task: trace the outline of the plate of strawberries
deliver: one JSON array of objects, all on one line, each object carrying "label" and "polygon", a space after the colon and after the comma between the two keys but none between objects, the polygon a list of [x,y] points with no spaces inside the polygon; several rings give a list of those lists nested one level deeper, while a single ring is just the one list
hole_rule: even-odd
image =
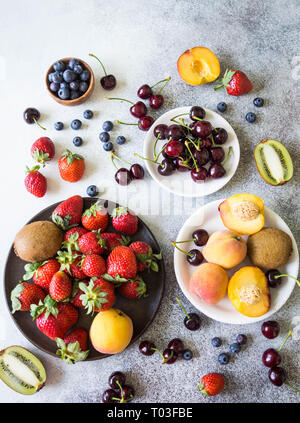
[{"label": "plate of strawberries", "polygon": [[53,356],[59,356],[70,364],[79,361],[100,359],[112,354],[119,353],[141,336],[152,321],[159,307],[164,292],[165,270],[159,246],[154,236],[142,220],[132,211],[113,202],[99,198],[86,198],[76,195],[60,203],[53,204],[33,217],[18,233],[8,255],[5,271],[5,293],[8,306],[15,323],[25,337],[37,347]]}]

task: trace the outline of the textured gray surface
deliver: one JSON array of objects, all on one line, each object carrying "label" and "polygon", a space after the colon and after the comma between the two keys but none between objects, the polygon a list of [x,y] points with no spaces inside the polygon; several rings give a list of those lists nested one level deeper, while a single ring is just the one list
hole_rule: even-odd
[{"label": "textured gray surface", "polygon": [[[299,166],[295,165],[295,178],[285,186],[276,188],[267,185],[258,177],[252,158],[253,147],[260,139],[271,138],[282,140],[288,147],[295,162],[299,155],[299,82],[292,78],[292,59],[300,54],[299,35],[300,6],[298,1],[267,0],[223,1],[163,1],[114,0],[107,2],[97,0],[61,1],[54,4],[49,0],[43,2],[12,0],[2,8],[0,23],[1,45],[0,49],[1,61],[5,66],[0,82],[1,91],[2,151],[1,181],[7,180],[8,162],[3,156],[12,158],[16,150],[15,170],[8,184],[1,183],[1,198],[18,199],[10,202],[11,225],[1,222],[1,269],[8,248],[17,229],[42,208],[75,193],[84,194],[89,183],[103,184],[107,177],[106,197],[115,199],[112,167],[97,141],[100,123],[107,118],[130,120],[126,105],[105,102],[103,92],[98,85],[89,107],[100,112],[82,131],[85,143],[81,151],[87,159],[87,174],[75,187],[56,180],[55,163],[45,170],[49,178],[49,193],[41,200],[27,196],[22,184],[24,164],[29,162],[28,147],[41,133],[38,128],[25,126],[20,116],[25,106],[34,105],[43,112],[43,122],[50,130],[46,133],[55,139],[58,152],[71,143],[73,135],[69,129],[57,134],[51,128],[56,120],[67,122],[80,115],[86,106],[70,110],[55,104],[43,90],[43,76],[48,66],[58,58],[74,55],[88,60],[95,70],[97,81],[101,75],[100,69],[87,55],[92,51],[102,58],[110,72],[115,73],[120,83],[114,94],[134,100],[137,87],[146,82],[152,83],[171,74],[172,80],[167,89],[164,110],[178,106],[198,104],[215,110],[218,101],[225,100],[230,106],[225,116],[236,131],[241,145],[241,161],[237,172],[228,185],[215,194],[188,205],[185,215],[143,216],[159,241],[163,251],[167,272],[165,297],[155,320],[144,336],[163,348],[172,337],[180,336],[196,355],[191,362],[180,361],[172,366],[162,366],[157,355],[147,358],[140,355],[136,343],[120,355],[96,362],[78,364],[71,367],[38,351],[27,342],[13,325],[5,306],[1,289],[0,323],[7,331],[0,336],[0,347],[15,344],[26,346],[39,355],[45,364],[48,375],[47,386],[38,394],[29,398],[16,395],[0,383],[0,402],[99,402],[110,373],[115,370],[125,371],[136,390],[138,402],[299,402],[299,396],[287,387],[275,388],[268,382],[266,369],[261,365],[261,355],[266,347],[279,345],[288,329],[291,318],[299,312],[300,291],[297,287],[285,306],[273,317],[281,323],[282,333],[275,341],[267,341],[260,333],[260,324],[233,326],[217,323],[203,316],[201,330],[194,333],[185,330],[175,297],[178,293],[187,309],[192,309],[179,291],[173,269],[173,254],[169,241],[176,238],[177,232],[194,208],[204,203],[244,191],[255,193],[263,198],[267,206],[274,210],[287,222],[299,243]],[[188,87],[179,77],[176,70],[176,60],[183,51],[196,45],[203,45],[212,49],[220,59],[222,71],[227,67],[239,68],[246,72],[254,84],[254,92],[240,98],[227,97],[224,92],[214,93],[211,86]],[[251,340],[244,352],[224,369],[217,362],[218,352],[210,346],[210,339],[221,334],[226,350],[238,332],[245,332]],[[226,388],[223,394],[213,399],[203,398],[197,391],[197,383],[205,372],[223,370],[226,377]],[[299,360],[299,344],[289,342],[283,355],[290,382],[300,385]],[[119,152],[123,155],[142,151],[143,133],[129,127],[118,132],[127,135],[131,141]],[[258,120],[254,125],[246,124],[244,117],[247,111],[253,111],[252,99],[257,95],[266,99],[266,107],[257,110]],[[142,185],[130,185],[131,200],[141,204],[148,196]],[[2,206],[3,217],[7,214]]]}]

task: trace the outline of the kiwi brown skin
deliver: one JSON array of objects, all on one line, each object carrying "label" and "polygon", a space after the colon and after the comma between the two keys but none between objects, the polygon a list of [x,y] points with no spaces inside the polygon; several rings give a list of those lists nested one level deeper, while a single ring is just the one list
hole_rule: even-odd
[{"label": "kiwi brown skin", "polygon": [[248,255],[253,264],[256,266],[266,269],[278,268],[288,263],[292,250],[292,241],[289,235],[283,231],[277,228],[265,227],[260,231],[248,237],[247,246]]},{"label": "kiwi brown skin", "polygon": [[17,234],[14,241],[14,248],[15,254],[23,260],[29,262],[43,261],[55,256],[60,247],[63,240],[63,232],[53,223],[49,221],[37,221],[24,226]]}]

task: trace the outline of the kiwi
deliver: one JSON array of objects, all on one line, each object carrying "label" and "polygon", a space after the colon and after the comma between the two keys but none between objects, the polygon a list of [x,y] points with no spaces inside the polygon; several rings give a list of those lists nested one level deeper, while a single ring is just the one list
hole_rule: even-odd
[{"label": "kiwi", "polygon": [[31,352],[24,348],[19,346],[12,346],[0,351],[0,378],[5,384],[18,393],[25,395],[32,395],[41,389],[44,385],[46,381],[46,372],[44,367],[40,360],[31,353]]},{"label": "kiwi", "polygon": [[282,143],[276,140],[267,139],[260,142],[255,148],[254,155],[256,166],[262,178],[268,183],[274,186],[282,185],[289,181],[293,176],[293,163],[291,157],[289,153]]},{"label": "kiwi", "polygon": [[267,269],[277,268],[283,266],[288,262],[292,249],[292,241],[289,235],[277,228],[266,227],[254,234],[249,236],[247,242],[247,247],[248,255],[253,264],[256,266]]},{"label": "kiwi", "polygon": [[18,256],[23,260],[29,262],[40,262],[52,257],[56,254],[60,247],[63,240],[63,232],[53,223],[49,221],[37,221],[24,226],[16,235],[14,243],[14,250],[17,256]]}]

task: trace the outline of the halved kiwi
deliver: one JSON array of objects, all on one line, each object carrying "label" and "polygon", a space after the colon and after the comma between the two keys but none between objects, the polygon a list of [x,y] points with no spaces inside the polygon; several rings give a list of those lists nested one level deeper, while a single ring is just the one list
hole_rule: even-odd
[{"label": "halved kiwi", "polygon": [[289,153],[282,143],[276,140],[271,139],[267,139],[260,142],[255,148],[254,155],[256,166],[262,178],[268,183],[275,186],[283,184],[287,182],[292,178],[293,174],[293,163],[291,157]]},{"label": "halved kiwi", "polygon": [[24,395],[32,395],[41,389],[44,385],[46,381],[46,372],[44,367],[40,360],[25,348],[18,346],[12,346],[0,351],[0,379],[13,390]]}]

